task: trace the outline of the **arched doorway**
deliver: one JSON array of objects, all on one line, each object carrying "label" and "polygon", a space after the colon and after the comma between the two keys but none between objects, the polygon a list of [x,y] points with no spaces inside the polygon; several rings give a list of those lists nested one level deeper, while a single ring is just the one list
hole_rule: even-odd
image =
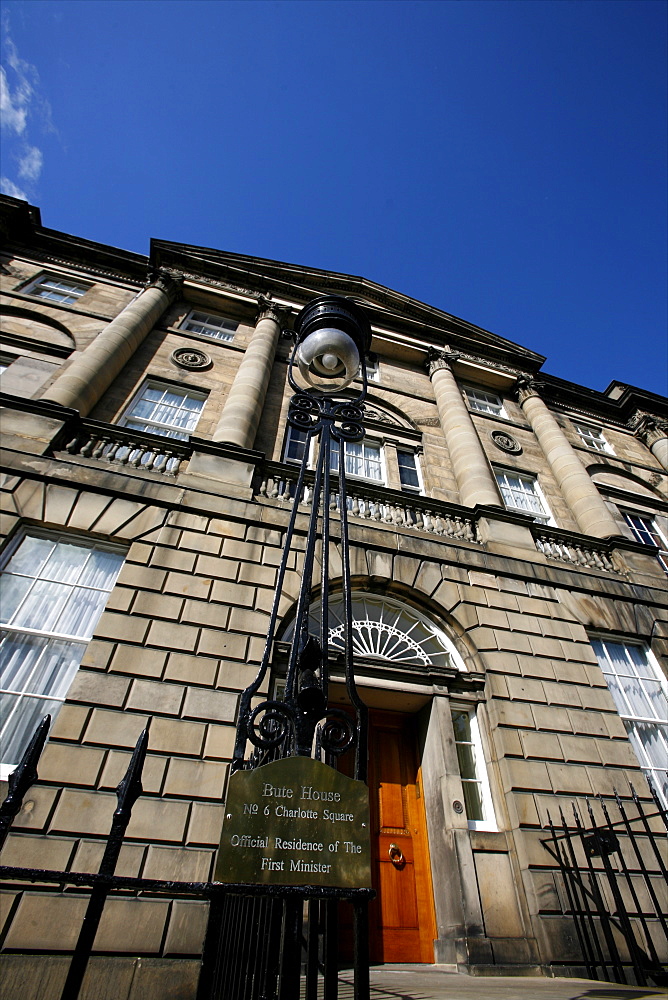
[{"label": "arched doorway", "polygon": [[[433,942],[436,934],[432,883],[416,720],[412,714],[386,710],[370,712],[369,751],[369,784],[371,809],[373,881],[378,896],[370,908],[370,960],[377,962],[426,963],[434,961]],[[393,597],[361,591],[352,591],[353,649],[356,665],[363,675],[365,664],[387,663],[421,672],[434,668],[447,668],[466,671],[461,656],[442,628],[416,608]],[[343,596],[335,595],[329,600],[329,643],[330,655],[343,650]],[[311,631],[318,636],[320,630],[320,602],[311,607]],[[289,626],[283,637],[290,638],[293,629]],[[345,920],[341,940],[345,950]]]}]

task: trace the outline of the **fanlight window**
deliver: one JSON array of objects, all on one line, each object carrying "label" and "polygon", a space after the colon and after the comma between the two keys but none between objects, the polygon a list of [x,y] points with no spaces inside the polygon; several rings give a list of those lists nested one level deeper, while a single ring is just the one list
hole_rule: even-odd
[{"label": "fanlight window", "polygon": [[[465,671],[463,661],[446,635],[426,617],[413,608],[391,598],[376,596],[362,592],[352,592],[352,624],[353,654],[358,657],[368,657],[415,665],[452,666]],[[342,652],[344,648],[344,615],[343,596],[331,597],[329,604],[329,641],[332,652]],[[318,636],[320,632],[320,601],[310,608],[310,631]],[[295,626],[291,623],[282,638],[290,640]]]}]

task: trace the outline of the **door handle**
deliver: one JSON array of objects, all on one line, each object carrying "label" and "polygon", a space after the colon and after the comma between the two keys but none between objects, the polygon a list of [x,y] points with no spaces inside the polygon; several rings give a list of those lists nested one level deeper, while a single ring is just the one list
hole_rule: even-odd
[{"label": "door handle", "polygon": [[399,845],[395,843],[391,843],[389,846],[388,852],[391,862],[396,865],[404,863],[405,859]]}]

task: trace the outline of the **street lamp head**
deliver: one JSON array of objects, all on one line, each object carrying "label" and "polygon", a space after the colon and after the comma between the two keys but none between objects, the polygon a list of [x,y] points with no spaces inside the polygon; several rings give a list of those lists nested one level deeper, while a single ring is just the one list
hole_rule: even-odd
[{"label": "street lamp head", "polygon": [[371,332],[369,321],[359,306],[351,300],[340,296],[321,296],[311,301],[301,310],[295,322],[295,330],[297,337],[297,362],[301,375],[310,386],[327,393],[337,392],[346,387],[358,374],[362,361],[370,346]]}]

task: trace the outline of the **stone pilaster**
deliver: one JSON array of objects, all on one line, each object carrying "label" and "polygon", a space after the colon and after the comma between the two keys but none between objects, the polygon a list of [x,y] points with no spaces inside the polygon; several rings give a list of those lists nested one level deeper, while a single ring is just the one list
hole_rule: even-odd
[{"label": "stone pilaster", "polygon": [[456,359],[457,355],[442,354],[428,361],[428,370],[434,390],[440,421],[451,458],[462,505],[473,506],[479,504],[501,506],[500,498],[496,483],[469,412],[448,361]]},{"label": "stone pilaster", "polygon": [[645,412],[638,409],[629,423],[635,433],[646,445],[664,469],[668,470],[668,421]]},{"label": "stone pilaster", "polygon": [[281,328],[281,317],[285,310],[264,299],[260,304],[260,313],[252,336],[233,382],[220,419],[212,437],[215,442],[228,443],[247,450],[253,446],[265,399]]},{"label": "stone pilaster", "polygon": [[159,272],[149,285],[109,323],[84,351],[75,356],[44,394],[42,398],[78,410],[83,417],[88,414],[135,352],[168,307],[178,295],[182,283],[165,272]]},{"label": "stone pilaster", "polygon": [[584,534],[603,538],[619,535],[619,529],[596,487],[558,423],[540,396],[532,380],[526,379],[518,384],[518,396],[520,404],[538,440],[566,500],[577,521],[579,528]]}]

